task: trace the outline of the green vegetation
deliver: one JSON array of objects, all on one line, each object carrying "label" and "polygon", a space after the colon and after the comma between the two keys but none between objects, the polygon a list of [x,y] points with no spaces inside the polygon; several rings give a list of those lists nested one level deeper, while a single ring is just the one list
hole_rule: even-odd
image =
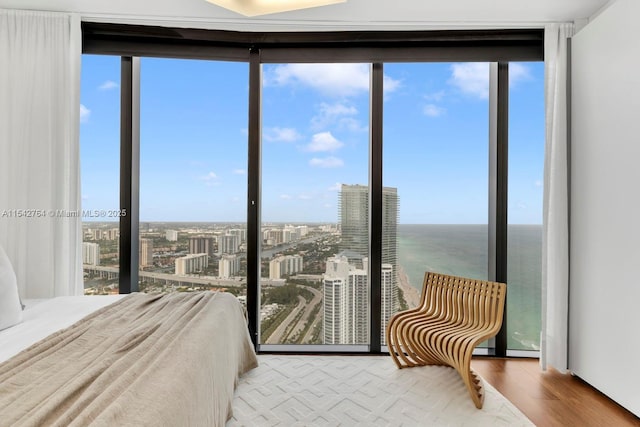
[{"label": "green vegetation", "polygon": [[283,305],[296,305],[298,302],[298,297],[299,295],[309,301],[313,298],[313,294],[309,291],[294,284],[287,284],[283,286],[266,289],[263,295],[264,300],[264,304],[268,304],[275,303]]},{"label": "green vegetation", "polygon": [[398,310],[396,311],[401,311],[408,310],[409,308],[405,298],[404,299],[404,294],[401,288],[399,286],[398,288],[398,300],[397,304],[398,306]]}]

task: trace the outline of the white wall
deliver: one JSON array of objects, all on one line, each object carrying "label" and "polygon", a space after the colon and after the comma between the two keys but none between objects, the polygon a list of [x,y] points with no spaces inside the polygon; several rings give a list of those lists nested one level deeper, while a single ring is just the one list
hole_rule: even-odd
[{"label": "white wall", "polygon": [[573,39],[572,75],[573,83],[572,116],[571,259],[570,322],[570,369],[577,375],[640,417],[640,45],[637,21],[640,16],[640,0],[618,0],[577,34]]}]

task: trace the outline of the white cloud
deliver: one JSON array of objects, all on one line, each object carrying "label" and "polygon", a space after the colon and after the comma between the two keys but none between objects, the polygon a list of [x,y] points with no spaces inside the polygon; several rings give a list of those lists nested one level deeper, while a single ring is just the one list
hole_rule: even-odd
[{"label": "white cloud", "polygon": [[209,173],[201,178],[204,180],[210,180],[217,179],[217,174],[214,173],[216,172],[209,172]]},{"label": "white cloud", "polygon": [[367,131],[367,127],[362,125],[360,121],[353,116],[358,116],[358,110],[356,107],[345,102],[337,102],[333,104],[321,103],[318,109],[318,113],[311,119],[311,128],[317,130],[321,130],[331,126],[337,125],[338,129],[346,129],[352,132],[358,132]]},{"label": "white cloud", "polygon": [[209,172],[209,173],[199,178],[202,181],[208,186],[218,185],[217,178],[218,178],[216,173],[214,172]]},{"label": "white cloud", "polygon": [[233,172],[233,174],[240,175],[244,175],[246,174],[246,170],[242,169],[234,169]]},{"label": "white cloud", "polygon": [[287,194],[282,194],[281,196],[280,194],[280,199],[287,200],[293,199],[291,198],[293,197]]},{"label": "white cloud", "polygon": [[99,90],[109,90],[114,89],[119,87],[119,84],[113,81],[109,80],[107,80],[99,86]]},{"label": "white cloud", "polygon": [[91,112],[85,105],[81,104],[80,105],[80,121],[81,123],[85,123],[88,122]]},{"label": "white cloud", "polygon": [[396,80],[387,75],[383,75],[383,83],[384,93],[387,94],[393,92],[398,89],[401,85],[401,82],[398,80]]},{"label": "white cloud", "polygon": [[344,166],[344,162],[342,159],[330,156],[325,158],[312,158],[309,162],[310,166],[325,168],[336,168]]},{"label": "white cloud", "polygon": [[534,186],[537,187],[541,187],[543,186],[543,182],[541,180],[537,180],[534,182]]},{"label": "white cloud", "polygon": [[339,102],[332,104],[323,103],[318,106],[318,113],[312,118],[311,123],[312,128],[319,130],[331,125],[335,123],[345,116],[352,116],[357,115],[358,111],[355,107],[345,103]]},{"label": "white cloud", "polygon": [[452,76],[448,82],[464,93],[482,99],[487,99],[489,94],[489,63],[460,63],[451,65]]},{"label": "white cloud", "polygon": [[[328,96],[341,97],[348,97],[361,93],[368,92],[370,83],[369,65],[365,64],[286,64],[268,68],[264,75],[264,85],[269,86],[302,85],[312,88]],[[385,75],[385,92],[393,91],[399,86],[399,82]]]},{"label": "white cloud", "polygon": [[[487,99],[489,95],[489,71],[490,67],[489,63],[461,63],[451,65],[452,75],[448,82],[466,94],[477,97],[481,99]],[[509,65],[509,85],[511,87],[523,81],[530,80],[531,76],[530,70],[527,66],[517,63],[513,63]]]},{"label": "white cloud", "polygon": [[443,99],[445,95],[445,92],[446,91],[442,90],[437,92],[429,94],[424,95],[424,99],[427,101],[432,102],[439,102]]},{"label": "white cloud", "polygon": [[321,103],[320,108],[321,113],[325,116],[330,117],[345,115],[356,115],[358,112],[357,108],[353,106],[338,102],[333,104]]},{"label": "white cloud", "polygon": [[329,132],[322,132],[313,135],[312,142],[307,145],[307,150],[313,152],[332,152],[337,150],[341,148],[344,144],[338,140]]},{"label": "white cloud", "polygon": [[339,129],[346,129],[352,132],[364,132],[368,131],[368,127],[362,125],[360,121],[353,118],[346,117],[339,120]]},{"label": "white cloud", "polygon": [[292,128],[288,128],[272,127],[273,128],[266,129],[263,133],[263,137],[266,141],[273,142],[294,142],[300,138],[300,134],[296,130]]},{"label": "white cloud", "polygon": [[446,111],[445,109],[434,104],[428,104],[424,106],[423,111],[424,114],[429,117],[438,117],[445,113]]},{"label": "white cloud", "polygon": [[509,85],[513,86],[523,81],[531,80],[532,78],[529,67],[519,63],[509,63]]},{"label": "white cloud", "polygon": [[338,182],[335,183],[335,184],[328,188],[328,191],[339,191],[341,190],[341,186],[342,184]]}]

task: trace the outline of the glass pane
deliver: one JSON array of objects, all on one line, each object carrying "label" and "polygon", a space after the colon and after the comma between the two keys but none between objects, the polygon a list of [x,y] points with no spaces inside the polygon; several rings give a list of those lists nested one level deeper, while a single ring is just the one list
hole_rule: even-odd
[{"label": "glass pane", "polygon": [[544,100],[544,66],[542,62],[534,63],[510,63],[509,142],[508,270],[507,316],[508,350],[539,350],[539,345],[541,314],[541,276],[543,177],[545,129]]},{"label": "glass pane", "polygon": [[80,126],[80,148],[82,203],[83,247],[82,245],[85,295],[118,293],[119,237],[119,188],[120,122],[120,57],[95,55],[82,55]]},{"label": "glass pane", "polygon": [[369,334],[368,223],[369,92],[370,64],[279,64],[263,66],[262,189],[262,217],[261,344],[367,344]]},{"label": "glass pane", "polygon": [[[390,312],[414,307],[418,304],[425,272],[429,271],[480,279],[488,279],[488,117],[489,63],[425,63],[402,64],[385,64],[385,72],[399,83],[391,91],[385,90],[383,174],[386,191],[397,191],[397,196],[384,196],[384,213],[390,218],[397,211],[398,221],[385,220],[383,234],[395,237],[397,223],[397,243],[390,237],[383,245],[383,261],[387,260],[392,270],[392,283],[397,284],[397,299]],[[383,331],[391,314],[383,313]]]},{"label": "glass pane", "polygon": [[143,58],[141,62],[140,175],[140,198],[139,287],[142,292],[213,290],[225,290],[239,296],[242,301],[246,299],[246,237],[247,183],[246,170],[248,151],[247,145],[248,99],[247,89],[248,65],[243,63]]}]

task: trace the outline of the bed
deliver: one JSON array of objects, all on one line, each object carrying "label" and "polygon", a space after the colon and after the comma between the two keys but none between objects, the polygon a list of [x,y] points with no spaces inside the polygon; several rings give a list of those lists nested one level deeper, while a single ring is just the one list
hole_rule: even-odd
[{"label": "bed", "polygon": [[243,308],[235,296],[221,292],[199,292],[152,295],[136,293],[130,295],[62,297],[45,300],[26,301],[21,322],[0,331],[0,412],[3,425],[38,426],[223,426],[231,415],[231,403],[239,375],[257,366],[257,360],[249,335]]}]

